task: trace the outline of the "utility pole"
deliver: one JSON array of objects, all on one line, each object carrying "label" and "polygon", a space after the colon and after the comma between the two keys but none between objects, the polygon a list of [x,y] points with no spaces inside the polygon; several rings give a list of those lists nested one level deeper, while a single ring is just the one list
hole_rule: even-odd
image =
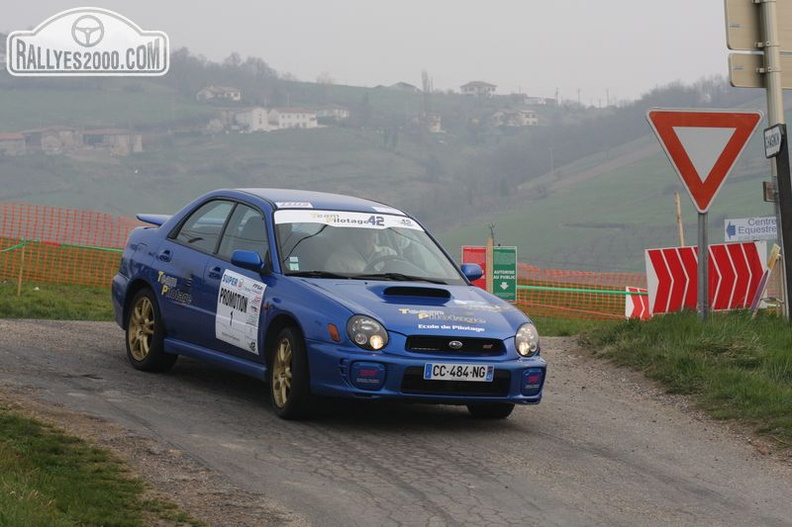
[{"label": "utility pole", "polygon": [[679,192],[674,191],[674,196],[676,211],[676,220],[678,231],[679,242],[679,246],[682,247],[685,245],[684,232],[682,217],[681,208],[680,196]]},{"label": "utility pole", "polygon": [[787,293],[783,296],[782,311],[786,320],[790,320],[789,300],[792,296],[792,292],[788,290],[792,282],[792,265],[788,258],[788,251],[792,252],[792,182],[790,182],[789,157],[787,145],[783,101],[782,73],[780,59],[780,43],[777,24],[776,0],[761,2],[761,21],[765,61],[764,68],[768,110],[768,126],[781,125],[782,138],[780,151],[771,161],[771,176],[777,182],[778,198],[776,205],[776,214],[782,257],[780,261],[780,270],[782,289]]},{"label": "utility pole", "polygon": [[783,89],[792,89],[792,59],[787,55],[782,56],[780,51],[792,51],[792,5],[788,2],[778,2],[774,0],[725,0],[727,39],[729,49],[751,53],[731,53],[729,57],[729,69],[731,85],[738,87],[754,87],[766,89],[768,112],[768,127],[765,131],[765,156],[771,159],[771,177],[778,192],[775,207],[778,229],[778,243],[781,247],[782,257],[779,261],[781,282],[781,305],[785,320],[790,321],[789,303],[792,298],[792,262],[788,256],[792,254],[792,182],[790,178],[789,154],[783,104]]}]

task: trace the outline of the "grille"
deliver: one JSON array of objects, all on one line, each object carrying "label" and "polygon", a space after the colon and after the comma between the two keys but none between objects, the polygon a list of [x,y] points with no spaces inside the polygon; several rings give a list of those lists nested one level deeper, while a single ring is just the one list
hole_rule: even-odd
[{"label": "grille", "polygon": [[[449,337],[427,336],[408,336],[406,343],[406,350],[417,353],[439,353],[458,354],[468,356],[493,356],[502,355],[505,351],[503,340],[482,338],[465,338]],[[456,350],[450,346],[451,341],[457,341],[462,343],[462,347]]]},{"label": "grille", "polygon": [[443,395],[454,396],[458,395],[475,396],[504,396],[508,395],[510,383],[510,372],[496,369],[494,373],[494,378],[492,382],[451,381],[445,380],[423,380],[423,367],[408,367],[405,372],[402,382],[401,391],[408,394]]}]

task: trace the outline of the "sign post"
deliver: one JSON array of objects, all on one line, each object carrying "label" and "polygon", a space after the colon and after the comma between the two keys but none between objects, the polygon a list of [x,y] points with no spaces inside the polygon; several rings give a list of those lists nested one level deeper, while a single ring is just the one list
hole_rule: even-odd
[{"label": "sign post", "polygon": [[708,252],[707,211],[737,159],[744,149],[762,117],[761,112],[750,111],[693,110],[652,109],[647,114],[647,119],[670,161],[687,190],[698,212],[698,312],[701,320],[706,320],[709,311],[708,298]]},{"label": "sign post", "polygon": [[792,263],[787,257],[787,251],[792,252],[792,189],[783,102],[783,89],[792,88],[792,56],[780,54],[782,50],[788,52],[792,50],[792,3],[788,2],[744,0],[725,0],[727,43],[729,49],[744,53],[731,53],[729,59],[729,72],[732,85],[738,87],[765,87],[769,127],[765,136],[766,156],[772,157],[771,175],[778,191],[776,212],[782,257],[779,261],[782,293],[781,303],[785,319],[790,322],[789,302],[792,298]]}]

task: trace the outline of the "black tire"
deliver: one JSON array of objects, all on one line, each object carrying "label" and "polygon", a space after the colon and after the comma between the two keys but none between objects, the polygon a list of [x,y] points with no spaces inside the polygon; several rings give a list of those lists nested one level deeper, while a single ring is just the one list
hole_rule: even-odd
[{"label": "black tire", "polygon": [[514,404],[508,403],[476,403],[467,405],[468,411],[474,417],[480,419],[505,419],[510,416],[515,406]]},{"label": "black tire", "polygon": [[286,327],[280,331],[271,352],[270,373],[270,393],[272,406],[277,416],[286,420],[298,420],[308,417],[311,404],[309,369],[307,355],[304,342],[298,330],[292,327]]},{"label": "black tire", "polygon": [[174,354],[169,354],[164,351],[164,328],[155,294],[149,289],[142,289],[135,294],[127,312],[126,329],[126,349],[128,359],[135,369],[150,372],[165,372],[171,369],[178,357]]}]

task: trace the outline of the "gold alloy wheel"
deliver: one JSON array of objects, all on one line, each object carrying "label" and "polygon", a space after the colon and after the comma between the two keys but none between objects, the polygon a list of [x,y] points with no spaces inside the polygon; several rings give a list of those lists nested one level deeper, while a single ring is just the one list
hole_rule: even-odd
[{"label": "gold alloy wheel", "polygon": [[292,381],[292,347],[289,338],[282,338],[278,345],[273,362],[272,383],[272,391],[274,402],[279,408],[283,408],[287,404]]},{"label": "gold alloy wheel", "polygon": [[154,308],[150,299],[146,296],[141,296],[134,306],[128,329],[128,339],[129,349],[132,356],[136,361],[144,361],[149,354],[154,333],[155,325]]}]

